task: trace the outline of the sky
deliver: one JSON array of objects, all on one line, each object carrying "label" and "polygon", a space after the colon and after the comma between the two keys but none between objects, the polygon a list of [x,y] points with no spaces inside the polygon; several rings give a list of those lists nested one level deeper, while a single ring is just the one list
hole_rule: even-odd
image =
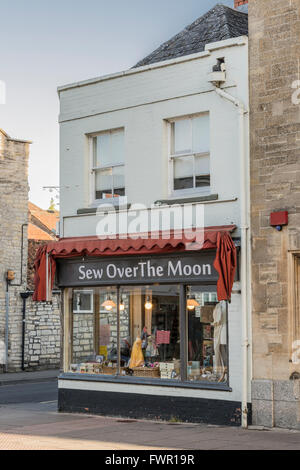
[{"label": "sky", "polygon": [[0,57],[0,82],[5,82],[6,92],[5,104],[0,104],[0,127],[12,137],[33,141],[30,152],[29,169],[30,200],[44,209],[49,207],[51,197],[56,195],[42,188],[46,186],[59,186],[59,127],[58,123],[59,105],[57,87],[66,84],[128,69],[163,43],[218,3],[233,6],[234,0],[10,0],[1,0]]}]

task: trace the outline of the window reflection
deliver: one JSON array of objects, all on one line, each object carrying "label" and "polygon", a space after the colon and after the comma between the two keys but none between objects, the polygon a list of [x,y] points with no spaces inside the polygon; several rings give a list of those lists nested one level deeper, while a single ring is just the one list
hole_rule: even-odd
[{"label": "window reflection", "polygon": [[[202,286],[187,286],[186,312],[186,337],[181,337],[180,310],[180,285],[150,285],[149,286],[105,287],[90,289],[74,289],[71,302],[72,314],[72,353],[69,371],[79,373],[129,376],[169,380],[182,380],[182,370],[185,370],[184,379],[190,382],[208,382],[222,383],[228,381],[227,320],[227,302],[218,302],[216,292]],[[181,342],[183,346],[183,357],[186,357],[185,364],[181,365]]]},{"label": "window reflection", "polygon": [[187,303],[188,327],[188,354],[187,375],[188,381],[200,381],[223,382],[227,381],[227,306],[226,302],[218,302],[216,293],[210,292],[204,292],[200,288],[194,287],[188,288]]}]

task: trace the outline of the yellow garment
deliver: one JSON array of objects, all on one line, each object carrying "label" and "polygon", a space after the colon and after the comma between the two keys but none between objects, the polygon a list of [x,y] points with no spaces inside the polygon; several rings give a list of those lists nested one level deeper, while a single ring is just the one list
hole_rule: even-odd
[{"label": "yellow garment", "polygon": [[140,337],[137,337],[135,343],[133,344],[130,362],[129,367],[132,368],[136,367],[140,367],[144,365],[144,358],[142,350],[142,341]]}]

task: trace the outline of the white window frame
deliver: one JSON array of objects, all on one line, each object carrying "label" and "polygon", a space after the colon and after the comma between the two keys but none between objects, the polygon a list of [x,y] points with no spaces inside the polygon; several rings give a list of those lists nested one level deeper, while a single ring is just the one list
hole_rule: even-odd
[{"label": "white window frame", "polygon": [[94,292],[93,290],[89,290],[77,289],[78,290],[73,290],[73,297],[78,294],[76,293],[85,294],[90,294],[91,300],[91,309],[89,310],[81,310],[77,308],[75,311],[73,308],[73,301],[72,304],[72,312],[75,314],[89,314],[94,313]]},{"label": "white window frame", "polygon": [[125,169],[125,160],[123,163],[119,162],[112,165],[104,165],[99,167],[95,166],[94,161],[94,139],[103,134],[105,134],[123,131],[125,139],[125,128],[117,128],[115,129],[111,129],[92,134],[89,135],[89,143],[90,165],[91,180],[90,189],[90,200],[92,205],[96,205],[105,202],[114,205],[119,205],[126,196],[126,185],[125,188],[125,194],[124,196],[108,198],[104,198],[96,199],[96,172],[100,170],[111,169],[122,167]]},{"label": "white window frame", "polygon": [[[169,166],[169,180],[168,184],[169,188],[169,195],[172,197],[184,196],[205,195],[211,195],[211,185],[204,187],[195,187],[195,181],[196,177],[195,170],[195,157],[210,157],[210,149],[208,152],[196,153],[192,152],[188,153],[173,153],[173,141],[174,137],[173,130],[173,126],[176,121],[191,119],[195,118],[200,117],[205,114],[211,115],[208,112],[196,114],[183,116],[176,118],[172,119],[168,119],[168,144]],[[175,167],[174,163],[177,158],[181,158],[184,157],[194,157],[193,188],[190,188],[178,190],[174,189],[174,173]],[[209,174],[211,177],[211,172]]]}]

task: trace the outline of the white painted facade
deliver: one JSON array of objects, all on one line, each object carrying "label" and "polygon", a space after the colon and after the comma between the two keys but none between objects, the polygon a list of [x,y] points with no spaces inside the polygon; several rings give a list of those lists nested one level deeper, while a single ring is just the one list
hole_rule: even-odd
[{"label": "white painted facade", "polygon": [[[125,185],[128,204],[140,203],[149,207],[158,200],[170,199],[170,176],[168,120],[175,118],[209,112],[210,120],[210,164],[211,184],[209,194],[219,196],[216,200],[204,201],[205,226],[237,225],[234,237],[240,236],[241,214],[241,195],[240,172],[239,124],[238,110],[233,104],[218,96],[208,78],[217,59],[224,58],[226,66],[226,81],[222,88],[242,102],[248,110],[248,38],[244,36],[208,45],[204,52],[119,73],[65,86],[59,88],[60,106],[60,171],[61,205],[60,237],[96,236],[97,217],[94,213],[78,215],[76,211],[93,207],[91,168],[90,135],[104,131],[123,128],[125,133]],[[183,396],[194,396],[236,401],[242,401],[242,336],[240,283],[234,283],[232,302],[229,306],[229,369],[231,392],[202,390],[190,392],[185,389],[175,391],[163,386],[163,394],[179,393]],[[144,393],[159,393],[160,387],[149,387],[134,385],[125,385],[127,393],[129,388],[132,393],[143,388]],[[60,387],[87,387],[88,382],[66,381],[60,380]],[[93,384],[97,390],[119,390],[119,384]],[[245,117],[245,153],[248,160],[248,113]],[[247,396],[250,402],[250,390]]]}]

